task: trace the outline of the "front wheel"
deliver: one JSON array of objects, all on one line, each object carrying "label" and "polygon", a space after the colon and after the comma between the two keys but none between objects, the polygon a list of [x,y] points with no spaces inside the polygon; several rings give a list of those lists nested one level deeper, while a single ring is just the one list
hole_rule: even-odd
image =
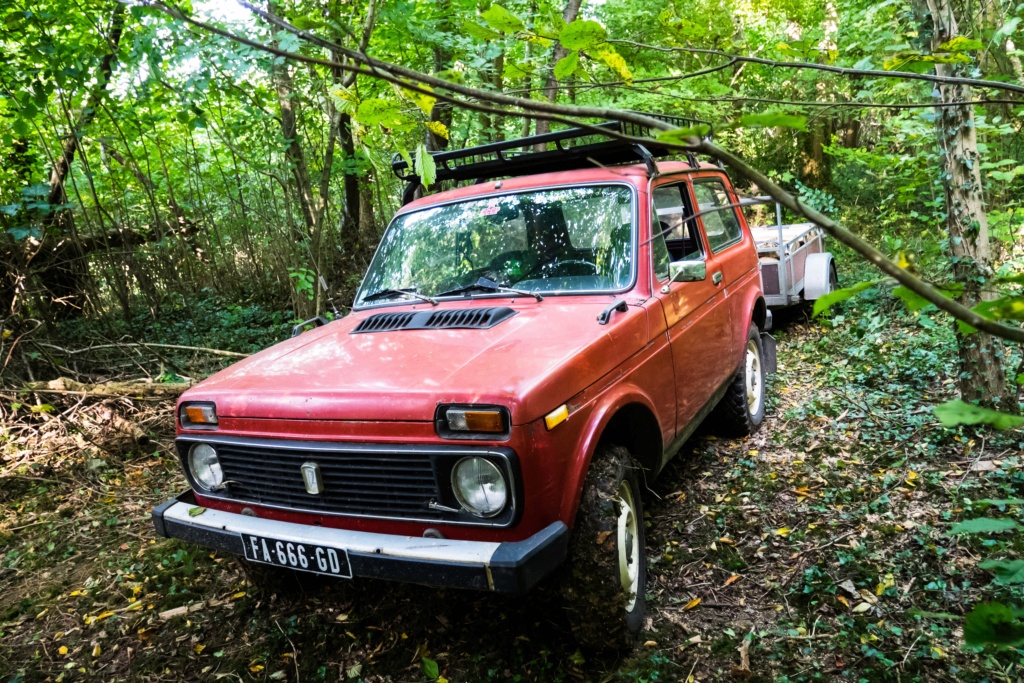
[{"label": "front wheel", "polygon": [[725,436],[742,437],[755,433],[763,421],[765,410],[765,375],[760,334],[758,327],[751,323],[748,332],[743,361],[739,371],[728,388],[725,394],[710,416],[710,420],[716,431]]},{"label": "front wheel", "polygon": [[600,446],[596,452],[586,479],[569,550],[569,561],[561,586],[564,606],[574,634],[583,647],[598,650],[621,650],[632,646],[642,628],[644,619],[646,580],[646,560],[642,506],[637,466],[626,449],[619,446]]}]

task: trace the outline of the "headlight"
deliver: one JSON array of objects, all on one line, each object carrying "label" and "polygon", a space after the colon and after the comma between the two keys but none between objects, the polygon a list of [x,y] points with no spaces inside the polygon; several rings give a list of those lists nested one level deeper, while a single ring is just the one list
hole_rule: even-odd
[{"label": "headlight", "polygon": [[502,511],[506,505],[508,488],[507,483],[500,469],[490,461],[479,457],[465,457],[457,463],[452,472],[452,485],[455,496],[461,506],[474,515],[481,517],[493,517]]},{"label": "headlight", "polygon": [[188,463],[193,479],[207,490],[215,490],[223,484],[224,478],[222,469],[215,449],[207,444],[195,444],[189,449]]}]

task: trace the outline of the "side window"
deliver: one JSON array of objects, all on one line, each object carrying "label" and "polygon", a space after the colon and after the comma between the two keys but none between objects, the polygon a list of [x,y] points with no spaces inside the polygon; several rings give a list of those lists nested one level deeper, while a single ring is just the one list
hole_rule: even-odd
[{"label": "side window", "polygon": [[703,248],[694,225],[694,220],[684,220],[693,213],[690,209],[685,183],[655,188],[653,194],[656,221],[652,225],[653,234],[664,233],[665,245],[671,261],[688,260],[699,260],[704,258]]},{"label": "side window", "polygon": [[[706,213],[701,217],[712,253],[717,252],[729,245],[737,242],[742,238],[740,224],[734,207]],[[727,206],[732,203],[723,183],[719,180],[703,180],[694,183],[694,191],[696,198],[699,212],[705,212],[715,208]]]}]

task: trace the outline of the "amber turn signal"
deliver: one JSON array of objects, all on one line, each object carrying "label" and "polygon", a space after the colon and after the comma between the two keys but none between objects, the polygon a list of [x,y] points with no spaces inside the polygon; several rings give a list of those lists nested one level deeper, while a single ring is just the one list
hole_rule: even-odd
[{"label": "amber turn signal", "polygon": [[218,423],[215,405],[208,403],[204,404],[186,404],[182,406],[181,413],[181,418],[182,426],[187,428],[192,426],[209,427],[215,427]]},{"label": "amber turn signal", "polygon": [[493,433],[501,433],[505,431],[504,421],[501,412],[495,410],[493,411],[449,409],[446,414],[449,429],[456,431]]},{"label": "amber turn signal", "polygon": [[545,416],[545,423],[548,430],[552,430],[557,426],[568,419],[569,414],[568,409],[566,404],[564,404]]}]

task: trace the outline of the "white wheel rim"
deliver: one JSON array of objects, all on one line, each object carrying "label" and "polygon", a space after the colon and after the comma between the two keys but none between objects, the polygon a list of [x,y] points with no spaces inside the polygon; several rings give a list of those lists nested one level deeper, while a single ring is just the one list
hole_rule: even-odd
[{"label": "white wheel rim", "polygon": [[619,513],[617,525],[617,536],[618,562],[621,584],[627,600],[626,605],[626,610],[631,612],[637,601],[637,595],[639,584],[640,552],[636,510],[631,487],[627,481],[622,481],[619,487],[617,500],[619,507]]},{"label": "white wheel rim", "polygon": [[745,360],[746,366],[745,371],[747,404],[750,415],[755,415],[760,407],[763,389],[762,382],[759,350],[755,340],[747,341]]}]

